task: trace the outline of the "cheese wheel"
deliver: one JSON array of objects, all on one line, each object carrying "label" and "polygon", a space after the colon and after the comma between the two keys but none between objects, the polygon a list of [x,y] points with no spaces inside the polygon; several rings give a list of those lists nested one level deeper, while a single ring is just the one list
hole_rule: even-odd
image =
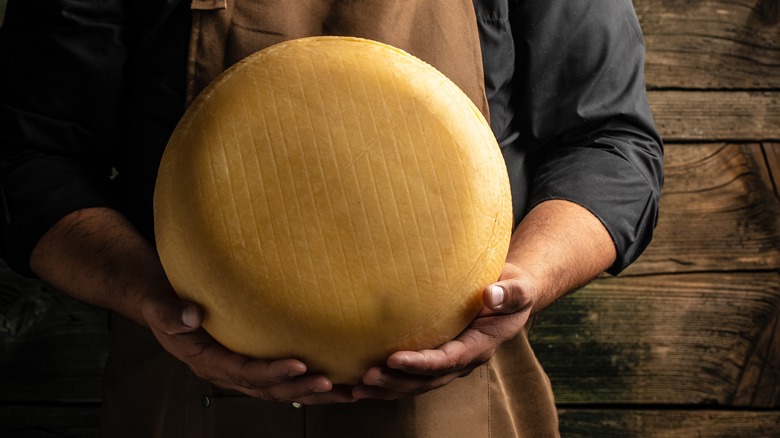
[{"label": "cheese wheel", "polygon": [[436,347],[460,334],[482,308],[481,291],[499,276],[507,252],[512,224],[510,191],[505,163],[487,122],[466,95],[433,67],[398,49],[369,40],[344,37],[315,37],[289,41],[260,51],[227,70],[199,96],[176,127],[162,158],[154,197],[155,231],[159,255],[175,291],[184,299],[198,303],[205,311],[204,328],[218,341],[235,352],[258,358],[301,358],[312,372],[323,372],[336,383],[355,383],[369,367],[382,364],[391,352]]}]

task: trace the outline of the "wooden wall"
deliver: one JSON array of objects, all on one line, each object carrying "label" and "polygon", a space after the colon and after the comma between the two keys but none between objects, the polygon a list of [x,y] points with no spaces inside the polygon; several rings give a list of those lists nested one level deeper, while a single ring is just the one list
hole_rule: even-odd
[{"label": "wooden wall", "polygon": [[532,333],[532,342],[553,383],[560,409],[561,430],[564,437],[759,437],[780,436],[780,218],[780,2],[764,0],[635,0],[647,47],[646,77],[656,121],[666,143],[666,178],[656,238],[642,258],[618,278],[603,278],[545,311]]},{"label": "wooden wall", "polygon": [[[654,242],[639,261],[618,278],[605,277],[554,305],[542,315],[532,333],[532,342],[553,383],[560,409],[561,431],[564,437],[780,437],[780,188],[780,1],[768,0],[635,0],[647,45],[647,80],[657,124],[667,144],[666,183],[662,198],[662,211]],[[107,353],[106,317],[103,312],[77,302],[42,285],[0,269],[0,436],[27,437],[96,436],[99,418],[101,371]]]}]

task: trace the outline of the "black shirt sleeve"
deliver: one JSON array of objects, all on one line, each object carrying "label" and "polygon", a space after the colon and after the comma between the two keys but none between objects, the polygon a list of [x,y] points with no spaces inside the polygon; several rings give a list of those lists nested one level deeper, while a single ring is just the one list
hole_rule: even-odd
[{"label": "black shirt sleeve", "polygon": [[117,125],[120,97],[123,92],[122,70],[125,59],[123,40],[123,13],[120,0],[89,2],[78,0],[55,0],[43,2],[24,0],[9,0],[3,25],[0,29],[0,167],[0,186],[5,217],[0,222],[0,238],[3,259],[17,271],[29,274],[29,255],[40,237],[59,219],[76,209],[109,205],[103,189],[111,173],[106,150],[113,140]]},{"label": "black shirt sleeve", "polygon": [[509,14],[516,56],[511,103],[514,109],[512,123],[519,136],[512,147],[525,148],[532,171],[527,208],[547,200],[560,199],[572,201],[588,209],[604,224],[616,246],[618,259],[608,272],[617,274],[635,260],[650,242],[657,219],[660,192],[663,181],[663,146],[655,127],[648,102],[644,79],[644,42],[636,15],[630,0],[601,1],[595,0],[531,0],[514,2],[510,2]]}]

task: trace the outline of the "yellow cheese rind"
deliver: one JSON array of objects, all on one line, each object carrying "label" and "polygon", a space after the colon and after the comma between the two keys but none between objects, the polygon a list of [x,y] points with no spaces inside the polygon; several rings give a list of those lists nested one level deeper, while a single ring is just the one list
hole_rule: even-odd
[{"label": "yellow cheese rind", "polygon": [[504,161],[489,127],[472,102],[449,80],[433,68],[403,51],[373,41],[340,37],[314,37],[283,43],[252,55],[223,74],[195,100],[170,139],[160,166],[154,202],[157,246],[164,268],[179,296],[204,306],[206,331],[230,349],[257,358],[299,357],[313,370],[325,373],[337,383],[355,383],[368,367],[382,363],[389,354],[399,350],[433,348],[457,336],[480,310],[482,289],[498,278],[506,255],[512,224],[510,190]]}]

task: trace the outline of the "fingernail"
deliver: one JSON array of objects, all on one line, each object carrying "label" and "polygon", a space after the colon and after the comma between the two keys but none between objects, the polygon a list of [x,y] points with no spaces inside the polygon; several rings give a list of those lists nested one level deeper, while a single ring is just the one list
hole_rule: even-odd
[{"label": "fingernail", "polygon": [[333,390],[333,385],[329,382],[317,382],[315,386],[311,389],[315,393],[321,393],[328,392],[332,390]]},{"label": "fingernail", "polygon": [[297,369],[293,369],[288,372],[288,377],[296,377],[304,374],[306,371],[305,369],[295,368]]},{"label": "fingernail", "polygon": [[356,387],[352,392],[352,397],[353,401],[358,401],[369,397],[370,396],[363,388],[359,387]]},{"label": "fingernail", "polygon": [[505,297],[505,291],[502,287],[494,285],[490,289],[489,299],[491,308],[496,309],[500,308],[503,305]]},{"label": "fingernail", "polygon": [[183,324],[190,328],[194,328],[198,326],[198,313],[196,308],[192,305],[188,305],[183,308],[182,312],[181,317]]}]

